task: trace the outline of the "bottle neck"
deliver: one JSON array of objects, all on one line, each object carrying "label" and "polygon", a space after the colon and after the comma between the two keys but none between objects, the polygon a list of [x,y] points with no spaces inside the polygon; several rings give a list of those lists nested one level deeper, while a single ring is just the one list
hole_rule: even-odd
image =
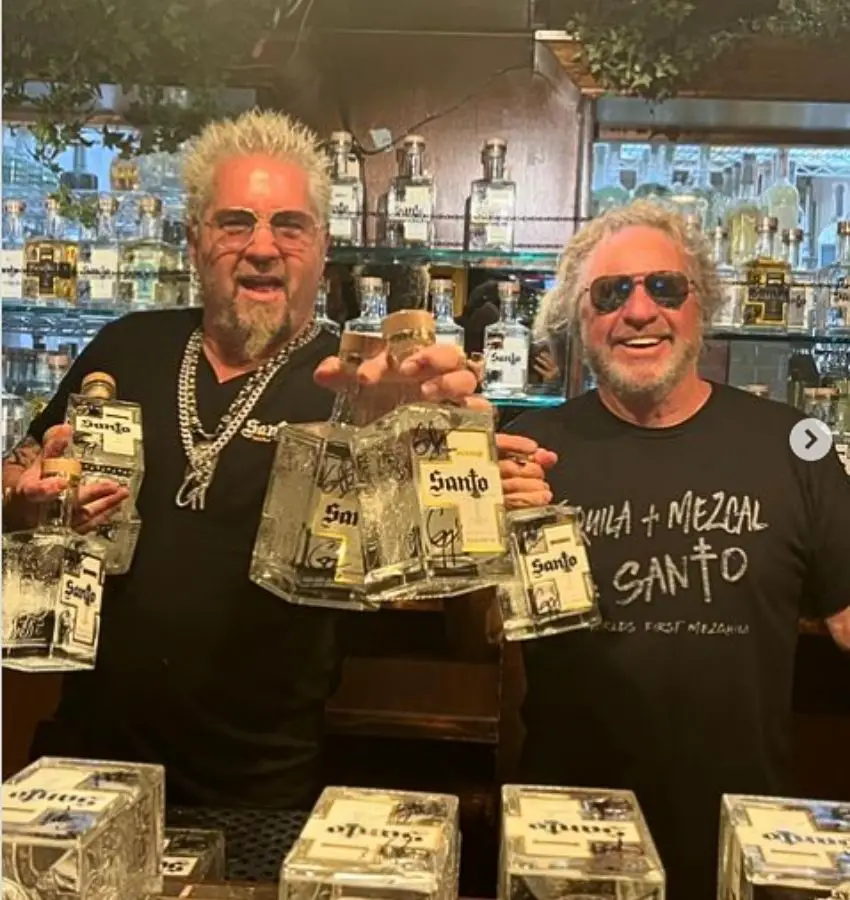
[{"label": "bottle neck", "polygon": [[503,182],[505,179],[505,159],[503,155],[494,155],[486,156],[483,163],[484,173],[484,180],[491,182]]},{"label": "bottle neck", "polygon": [[434,316],[436,321],[454,321],[454,308],[453,295],[449,292],[439,292],[434,294],[432,303]]},{"label": "bottle neck", "polygon": [[788,149],[780,149],[777,156],[776,167],[776,182],[790,183],[790,158]]},{"label": "bottle neck", "polygon": [[837,260],[846,266],[850,266],[850,235],[846,234],[839,234],[837,240]]},{"label": "bottle neck", "polygon": [[730,262],[729,246],[728,239],[721,235],[715,235],[712,248],[713,262],[718,266],[727,266]]},{"label": "bottle neck", "polygon": [[402,173],[405,177],[412,178],[420,178],[423,174],[423,153],[419,148],[406,150],[402,168]]},{"label": "bottle neck", "polygon": [[115,215],[102,215],[98,218],[96,235],[98,242],[111,243],[117,241],[117,235],[116,220]]},{"label": "bottle neck", "polygon": [[15,245],[22,243],[23,239],[23,222],[21,217],[17,214],[13,214],[8,216],[6,220],[6,229],[7,235],[6,239],[8,243]]},{"label": "bottle neck", "polygon": [[514,296],[502,296],[500,299],[500,321],[508,323],[513,323],[517,321],[517,298]]},{"label": "bottle neck", "polygon": [[41,528],[60,529],[68,529],[72,527],[77,506],[78,488],[78,479],[72,478],[67,480],[65,488],[51,500],[41,505],[39,524]]},{"label": "bottle neck", "polygon": [[142,213],[139,220],[138,233],[140,238],[146,240],[161,240],[162,236],[162,222],[160,216],[146,213]]},{"label": "bottle neck", "polygon": [[348,177],[348,172],[349,156],[347,148],[341,146],[336,148],[333,158],[332,168],[333,178],[337,180],[341,180]]},{"label": "bottle neck", "polygon": [[798,270],[802,268],[801,260],[802,254],[802,247],[800,242],[792,239],[787,246],[787,259],[793,270]]},{"label": "bottle neck", "polygon": [[321,319],[328,319],[327,308],[327,293],[323,290],[319,290],[316,296],[314,306],[314,318],[318,320]]},{"label": "bottle neck", "polygon": [[387,314],[387,302],[386,297],[381,293],[373,292],[369,292],[362,295],[361,308],[361,317],[365,318],[382,320]]},{"label": "bottle neck", "polygon": [[45,237],[53,239],[59,239],[63,236],[64,228],[62,217],[57,212],[48,212],[45,221]]},{"label": "bottle neck", "polygon": [[760,258],[773,259],[775,251],[775,235],[773,231],[764,229],[759,231],[756,249],[756,255]]}]

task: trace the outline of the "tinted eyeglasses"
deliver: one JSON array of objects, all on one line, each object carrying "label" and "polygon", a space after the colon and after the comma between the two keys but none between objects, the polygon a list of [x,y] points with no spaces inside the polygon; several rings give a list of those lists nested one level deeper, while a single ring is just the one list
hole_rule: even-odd
[{"label": "tinted eyeglasses", "polygon": [[614,312],[625,304],[638,285],[642,284],[646,292],[658,305],[667,309],[677,309],[681,307],[690,293],[692,282],[685,273],[674,271],[659,271],[641,275],[631,274],[602,276],[594,280],[589,286],[588,290],[592,305],[599,312],[605,314]]},{"label": "tinted eyeglasses", "polygon": [[263,217],[248,209],[235,208],[216,210],[205,223],[212,229],[214,242],[220,248],[231,251],[238,251],[247,247],[254,238],[257,226],[262,223],[270,229],[273,240],[282,252],[305,250],[314,240],[320,227],[312,217],[303,212],[282,210],[274,212],[269,217]]}]

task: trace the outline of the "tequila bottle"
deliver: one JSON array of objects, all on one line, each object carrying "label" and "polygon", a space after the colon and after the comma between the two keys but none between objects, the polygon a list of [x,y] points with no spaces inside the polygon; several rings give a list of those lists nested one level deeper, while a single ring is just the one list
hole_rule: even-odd
[{"label": "tequila bottle", "polygon": [[815,273],[802,264],[802,247],[804,236],[803,230],[795,227],[783,233],[784,256],[791,268],[791,281],[788,314],[788,331],[808,332],[814,329],[815,322],[816,299],[815,288]]},{"label": "tequila bottle", "polygon": [[25,202],[17,199],[8,199],[3,202],[3,239],[0,257],[2,300],[20,300],[23,296],[24,251],[24,240],[23,219],[26,208]]},{"label": "tequila bottle", "polygon": [[790,168],[789,149],[780,147],[776,156],[776,181],[763,193],[762,204],[768,216],[776,218],[780,233],[797,229],[800,215],[800,195],[790,178]]},{"label": "tequila bottle", "polygon": [[[355,428],[374,418],[375,389],[355,387],[337,396],[329,422],[281,426],[278,433],[278,444],[253,554],[250,576],[255,583],[290,602],[358,610],[374,608],[375,592],[364,582],[370,566],[363,560],[362,517],[357,488],[359,480],[352,457],[351,442]],[[342,333],[340,355],[343,366],[353,371],[365,360],[373,357],[386,347],[381,336],[347,331]]]},{"label": "tequila bottle", "polygon": [[105,193],[98,198],[97,222],[94,240],[81,242],[79,265],[79,295],[80,303],[97,305],[114,303],[118,293],[118,246],[116,220],[119,205],[116,198]]},{"label": "tequila bottle", "polygon": [[644,177],[634,192],[634,199],[643,199],[667,205],[671,194],[670,183],[670,171],[674,148],[657,143],[652,145],[648,152],[644,168]]},{"label": "tequila bottle", "polygon": [[781,259],[775,248],[777,221],[771,217],[763,217],[758,230],[758,242],[753,256],[743,267],[744,294],[743,303],[743,324],[745,328],[786,328],[790,296],[791,266],[787,261]]},{"label": "tequila bottle", "polygon": [[484,333],[485,382],[485,395],[499,397],[522,395],[526,390],[530,344],[530,331],[518,321],[517,306],[519,287],[516,282],[499,282],[498,289],[500,304],[500,320],[485,327]]},{"label": "tequila bottle", "polygon": [[66,421],[74,430],[70,453],[81,464],[83,484],[105,479],[126,486],[130,495],[108,522],[98,527],[93,537],[101,547],[106,559],[106,571],[109,575],[126,573],[131,565],[141,526],[141,521],[136,510],[136,502],[144,474],[144,460],[142,440],[142,413],[140,404],[118,400],[115,380],[106,373],[93,372],[83,378],[80,394],[72,394],[68,400]]},{"label": "tequila bottle", "polygon": [[28,298],[48,302],[73,303],[77,297],[78,244],[66,238],[66,224],[60,213],[59,201],[51,197],[45,201],[45,223],[42,235],[29,238],[25,243],[25,258],[24,295]]},{"label": "tequila bottle", "polygon": [[713,317],[712,326],[721,329],[731,329],[740,327],[742,312],[742,285],[735,268],[730,264],[730,251],[728,237],[728,232],[721,224],[714,228],[713,236],[712,253],[718,276],[721,295],[721,302]]},{"label": "tequila bottle", "polygon": [[137,307],[162,306],[173,306],[177,304],[180,281],[180,258],[177,248],[163,240],[162,202],[157,196],[143,196],[139,204],[139,217],[137,237],[123,243],[120,248],[120,272],[119,293],[121,301]]},{"label": "tequila bottle", "polygon": [[837,257],[835,262],[823,269],[818,279],[822,286],[818,304],[818,330],[823,333],[844,335],[850,333],[850,221],[842,221],[837,224],[838,242]]},{"label": "tequila bottle", "polygon": [[745,153],[740,171],[740,191],[728,210],[725,224],[730,235],[730,244],[732,264],[738,266],[746,263],[753,258],[758,243],[759,233],[759,224],[762,219],[762,213],[758,200],[755,179],[756,155],[751,153]]},{"label": "tequila bottle", "polygon": [[382,278],[366,276],[358,278],[358,291],[360,299],[360,316],[345,322],[345,330],[365,334],[382,335],[381,324],[387,312],[387,288]]},{"label": "tequila bottle", "polygon": [[436,195],[433,177],[424,171],[424,139],[419,136],[408,136],[404,141],[403,154],[398,175],[393,180],[386,198],[386,233],[388,245],[394,247],[429,247],[435,242],[435,213]]},{"label": "tequila bottle", "polygon": [[709,203],[708,198],[702,192],[697,190],[695,185],[688,184],[688,176],[686,172],[680,171],[675,174],[671,193],[668,199],[671,209],[679,214],[695,228],[701,231],[708,217]]},{"label": "tequila bottle", "polygon": [[516,184],[507,178],[505,171],[507,143],[498,137],[486,141],[482,152],[483,178],[473,182],[471,186],[469,206],[468,235],[468,246],[469,250],[507,252],[513,251],[516,213]]},{"label": "tequila bottle", "polygon": [[67,485],[56,498],[41,505],[39,525],[33,530],[3,534],[3,666],[22,671],[72,671],[94,669],[100,626],[100,617],[104,572],[104,559],[95,543],[74,533],[71,527],[76,508],[81,469],[79,460],[61,459],[44,459],[42,466],[43,477],[62,477]]},{"label": "tequila bottle", "polygon": [[316,323],[322,328],[337,336],[340,334],[340,325],[328,315],[328,292],[326,279],[321,279],[314,304],[314,318]]},{"label": "tequila bottle", "polygon": [[452,279],[432,279],[430,285],[430,293],[431,307],[435,322],[436,342],[440,344],[454,344],[462,349],[464,345],[464,329],[454,321],[454,283]]},{"label": "tequila bottle", "polygon": [[364,186],[353,157],[353,137],[349,132],[341,131],[332,133],[329,144],[331,159],[331,195],[328,227],[332,244],[339,246],[363,246]]},{"label": "tequila bottle", "polygon": [[[370,570],[365,579],[394,585],[407,580],[416,596],[448,596],[497,584],[497,579],[483,571],[487,563],[505,556],[507,549],[504,507],[491,412],[421,402],[418,385],[413,389],[405,382],[400,382],[395,400],[399,408],[354,434],[353,443],[363,517],[362,538]],[[395,367],[419,349],[435,342],[433,317],[421,310],[408,310],[391,314],[383,324],[390,364]],[[422,584],[421,563],[429,582]]]},{"label": "tequila bottle", "polygon": [[3,876],[4,898],[65,898],[69,900],[106,900],[111,897],[126,900],[141,900],[162,895],[163,824],[164,816],[164,771],[163,766],[43,757],[3,783]]}]

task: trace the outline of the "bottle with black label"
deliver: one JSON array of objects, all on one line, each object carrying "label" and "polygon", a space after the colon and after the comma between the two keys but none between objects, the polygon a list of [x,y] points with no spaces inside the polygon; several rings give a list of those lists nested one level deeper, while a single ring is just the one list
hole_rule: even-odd
[{"label": "bottle with black label", "polygon": [[57,199],[50,197],[45,202],[45,220],[41,235],[29,238],[25,243],[25,269],[23,292],[25,298],[62,304],[75,303],[77,298],[78,244],[66,237],[66,224],[61,212],[61,206]]},{"label": "bottle with black label", "polygon": [[758,240],[754,256],[743,265],[744,294],[743,303],[743,325],[745,329],[764,329],[771,330],[787,328],[792,277],[791,265],[787,260],[783,260],[776,249],[777,219],[773,217],[763,217],[758,228]]}]

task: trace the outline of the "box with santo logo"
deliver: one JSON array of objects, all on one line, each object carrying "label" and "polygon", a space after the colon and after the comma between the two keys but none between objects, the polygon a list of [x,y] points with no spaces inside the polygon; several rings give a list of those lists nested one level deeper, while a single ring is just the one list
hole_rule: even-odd
[{"label": "box with santo logo", "polygon": [[718,886],[718,900],[839,900],[850,900],[850,803],[731,795],[722,798]]},{"label": "box with santo logo", "polygon": [[162,766],[44,757],[4,782],[2,819],[4,900],[38,900],[45,897],[61,897],[70,900],[141,900],[162,891],[162,874],[164,803],[164,770]]},{"label": "box with santo logo", "polygon": [[329,787],[324,790],[297,840],[282,864],[279,900],[301,900],[305,897],[322,896],[390,900],[453,900],[457,897],[460,850],[457,797],[449,795],[341,787]]},{"label": "box with santo logo", "polygon": [[574,897],[582,900],[632,898],[644,900],[665,900],[665,873],[637,800],[632,791],[505,785],[502,790],[502,825],[499,872],[499,900],[552,900]]}]

